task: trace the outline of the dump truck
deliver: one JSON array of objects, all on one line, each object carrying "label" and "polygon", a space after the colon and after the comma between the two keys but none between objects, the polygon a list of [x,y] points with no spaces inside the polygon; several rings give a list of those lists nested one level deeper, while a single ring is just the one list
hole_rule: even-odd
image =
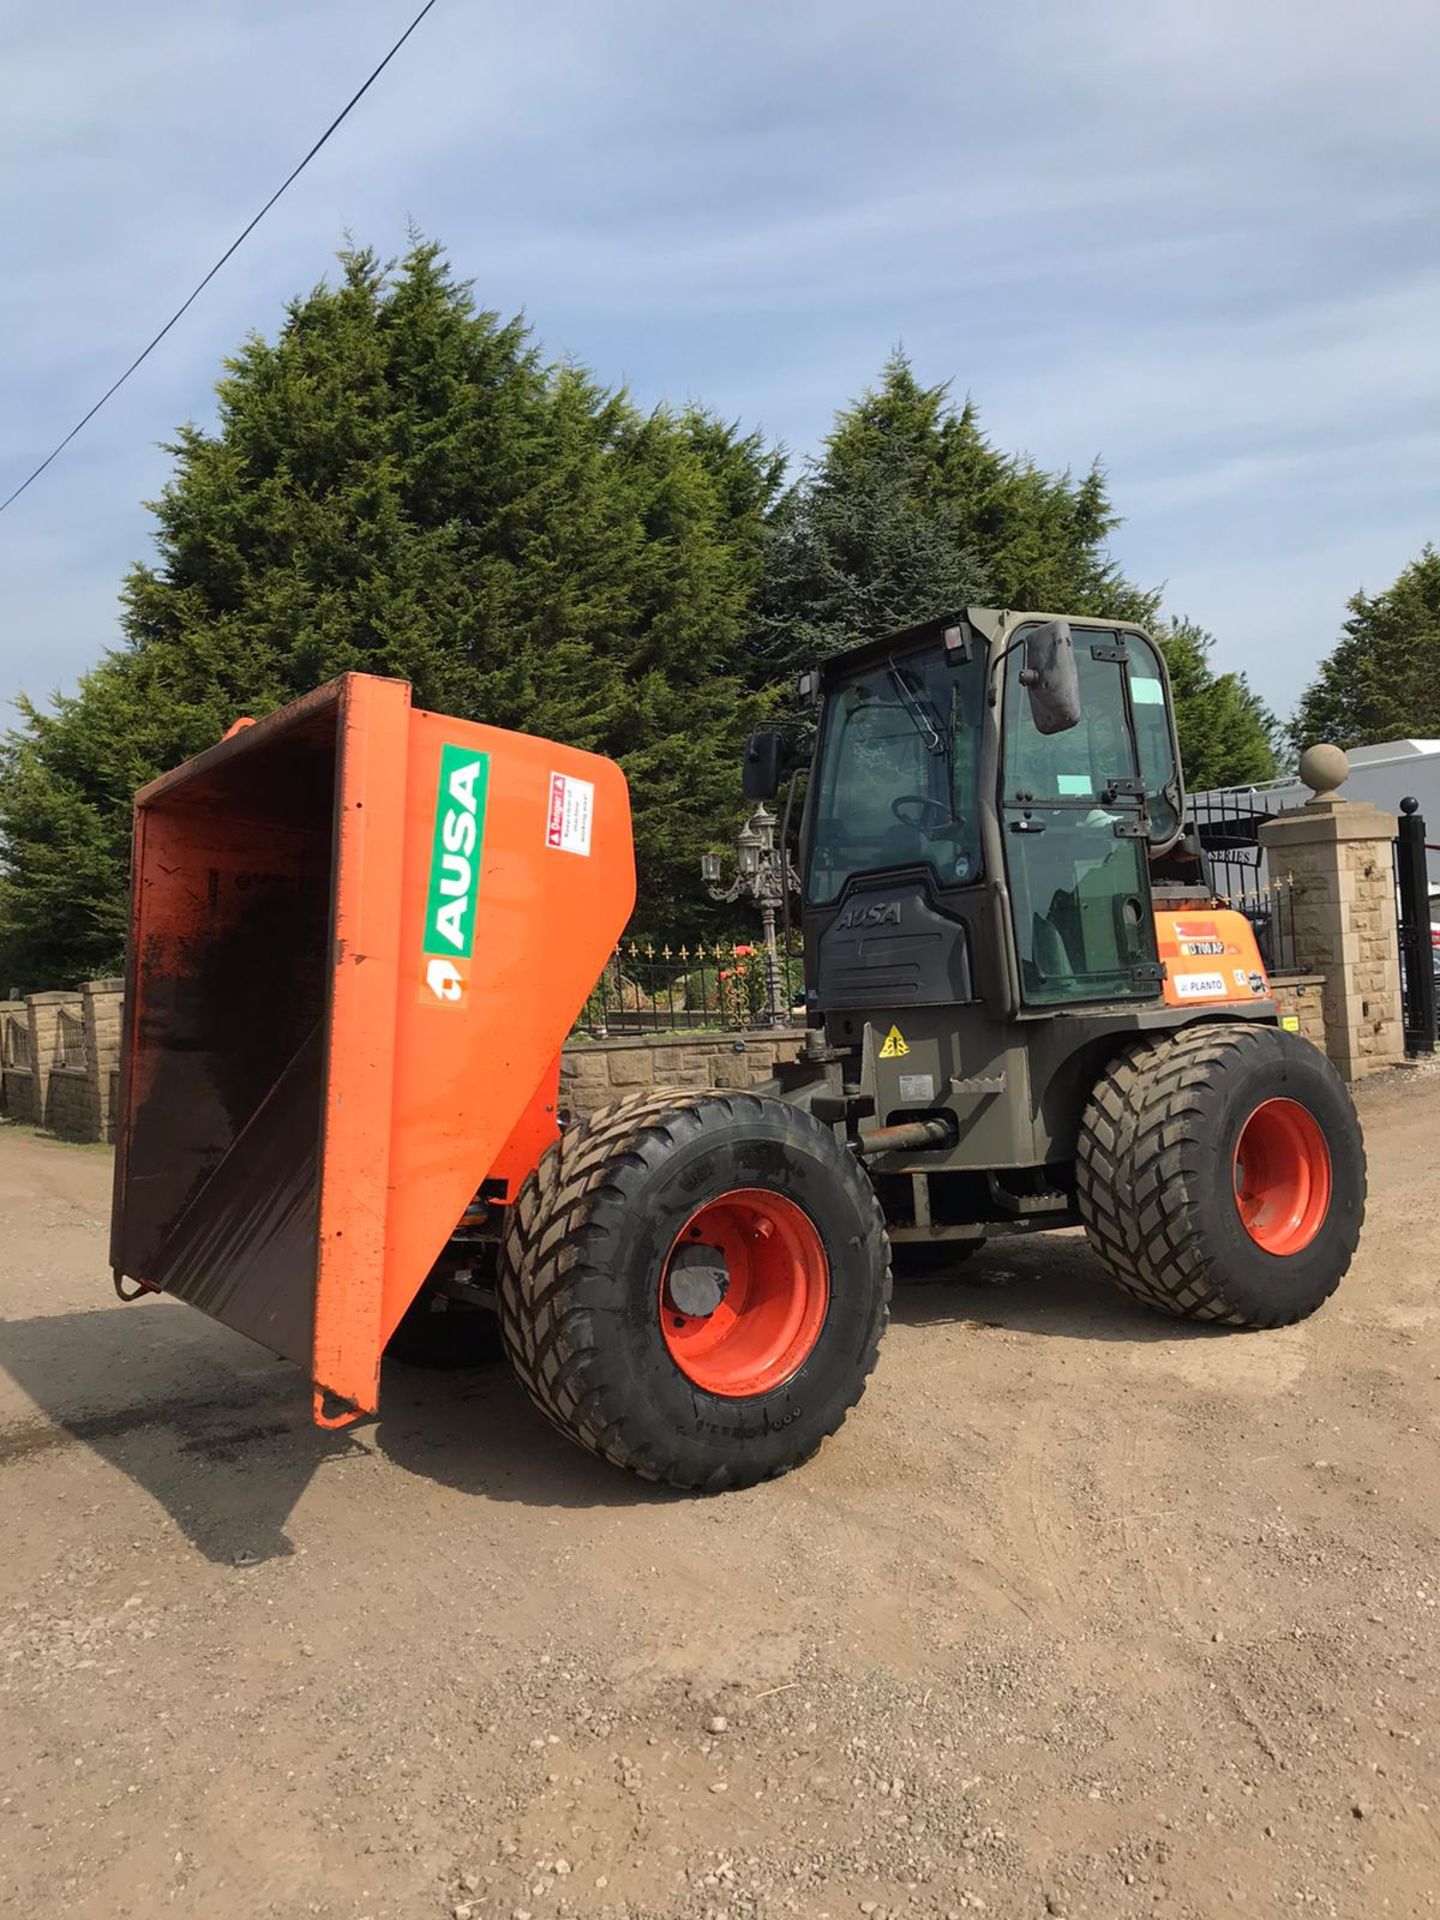
[{"label": "dump truck", "polygon": [[1125,622],[970,609],[844,652],[800,681],[808,725],[751,735],[740,772],[749,799],[788,798],[801,894],[807,1023],[800,1057],[755,1091],[651,1089],[575,1118],[560,1108],[559,1057],[634,907],[635,876],[626,784],[615,763],[541,738],[417,710],[406,683],[352,672],[222,740],[138,793],[112,1242],[117,1291],[174,1294],[306,1369],[318,1423],[338,1427],[376,1410],[386,1347],[456,1354],[489,1329],[536,1407],[575,1443],[647,1478],[701,1491],[747,1486],[807,1460],[861,1398],[888,1319],[893,1263],[926,1252],[954,1265],[992,1236],[1082,1226],[1102,1266],[1135,1299],[1176,1316],[1245,1330],[1285,1326],[1318,1309],[1350,1265],[1365,1209],[1364,1143],[1347,1089],[1324,1057],[1283,1022],[1248,922],[1216,901],[1187,821],[1170,683],[1154,640]]}]

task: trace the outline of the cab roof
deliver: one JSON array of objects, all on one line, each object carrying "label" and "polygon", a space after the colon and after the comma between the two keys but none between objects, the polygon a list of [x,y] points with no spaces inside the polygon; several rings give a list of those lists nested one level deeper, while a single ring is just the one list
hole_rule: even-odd
[{"label": "cab roof", "polygon": [[882,665],[894,655],[942,644],[945,633],[959,626],[968,629],[967,638],[972,651],[982,650],[998,639],[1007,627],[1062,618],[1074,626],[1143,632],[1134,622],[1093,614],[1058,615],[1047,611],[998,609],[973,606],[941,614],[878,639],[863,642],[829,657],[818,668],[822,687],[873,665]]}]

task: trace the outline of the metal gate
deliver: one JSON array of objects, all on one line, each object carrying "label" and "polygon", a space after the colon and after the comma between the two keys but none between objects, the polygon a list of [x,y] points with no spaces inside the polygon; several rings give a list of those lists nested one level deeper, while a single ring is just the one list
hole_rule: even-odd
[{"label": "metal gate", "polygon": [[1436,970],[1440,965],[1440,947],[1433,936],[1427,869],[1426,826],[1415,797],[1403,798],[1395,847],[1395,869],[1404,1034],[1406,1054],[1421,1055],[1433,1052],[1437,1038]]},{"label": "metal gate", "polygon": [[1288,874],[1271,872],[1259,841],[1259,830],[1275,813],[1269,794],[1255,790],[1221,790],[1187,797],[1187,819],[1204,854],[1208,884],[1219,898],[1249,919],[1266,969],[1273,974],[1295,971],[1294,886]]}]

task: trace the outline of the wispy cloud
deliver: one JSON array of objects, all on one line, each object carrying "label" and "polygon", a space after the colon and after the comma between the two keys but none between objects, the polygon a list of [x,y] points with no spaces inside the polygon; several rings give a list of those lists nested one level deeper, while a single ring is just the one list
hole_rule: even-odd
[{"label": "wispy cloud", "polygon": [[[116,638],[116,586],[149,537],[141,500],[160,489],[169,463],[157,446],[184,417],[208,418],[218,363],[250,327],[274,328],[285,296],[320,277],[345,230],[393,251],[411,220],[443,238],[487,305],[526,310],[548,351],[573,352],[644,399],[698,396],[805,451],[900,338],[924,375],[972,392],[997,439],[1057,466],[1105,458],[1123,527],[1120,559],[1218,632],[1222,662],[1246,666],[1276,705],[1290,703],[1357,585],[1381,586],[1440,523],[1433,476],[1440,428],[1440,264],[1434,240],[1440,133],[1432,105],[1440,22],[1433,0],[1209,0],[1034,0],[983,10],[936,0],[733,1],[704,11],[661,0],[542,0],[522,11],[443,1],[371,97],[132,384],[0,526],[0,695],[67,683]],[[0,287],[0,478],[17,477],[105,386],[285,172],[410,14],[401,0],[142,1],[126,10],[81,0],[9,24],[0,174],[8,269]]]}]

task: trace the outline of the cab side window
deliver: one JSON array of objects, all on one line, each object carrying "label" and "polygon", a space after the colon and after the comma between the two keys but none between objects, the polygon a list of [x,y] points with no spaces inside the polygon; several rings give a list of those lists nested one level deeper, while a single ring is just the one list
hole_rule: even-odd
[{"label": "cab side window", "polygon": [[1154,644],[1148,638],[1129,632],[1125,637],[1129,661],[1129,683],[1141,775],[1145,784],[1151,841],[1166,842],[1176,833],[1180,820],[1180,779],[1160,663]]},{"label": "cab side window", "polygon": [[1038,733],[1019,677],[1023,656],[1017,648],[1006,675],[1001,792],[1001,821],[1024,1000],[1033,1005],[1155,996],[1159,989],[1136,753],[1127,713],[1126,667],[1115,632],[1075,627],[1074,640],[1083,716],[1078,726],[1056,735]]}]

